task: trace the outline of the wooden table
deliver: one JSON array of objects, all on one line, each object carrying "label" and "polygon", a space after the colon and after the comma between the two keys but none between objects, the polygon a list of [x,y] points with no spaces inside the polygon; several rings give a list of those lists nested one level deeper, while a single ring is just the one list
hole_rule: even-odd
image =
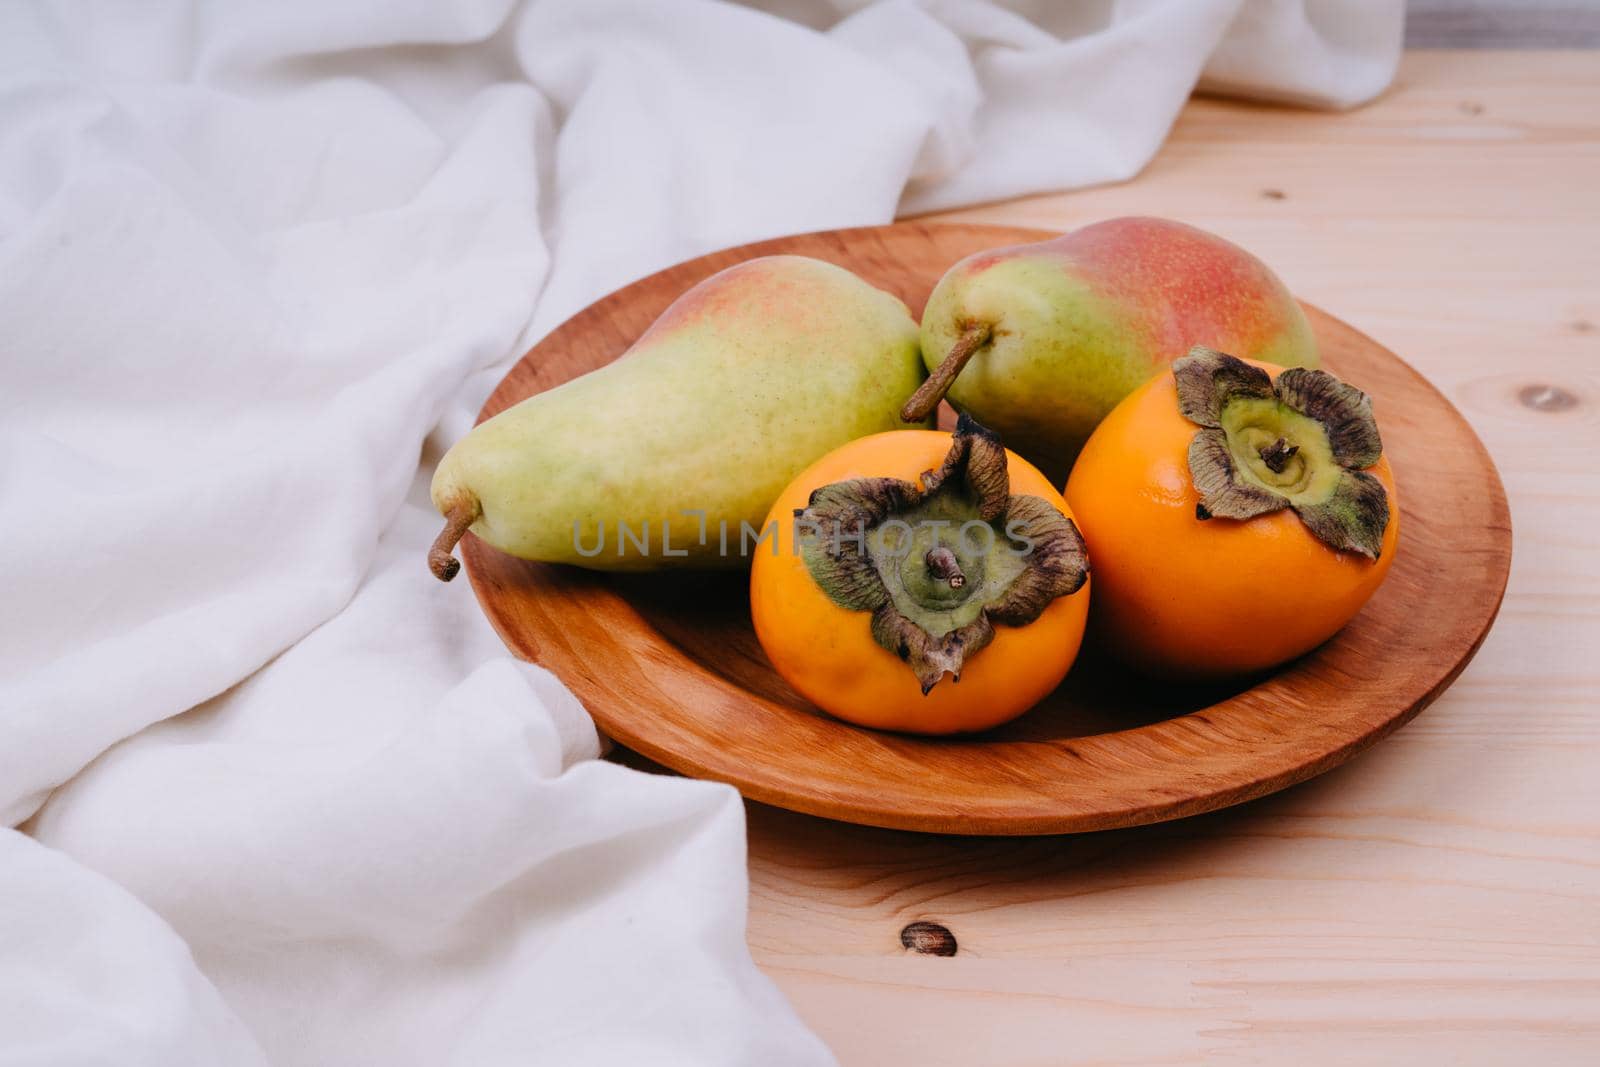
[{"label": "wooden table", "polygon": [[[955,213],[948,217],[1064,229],[1123,213],[1168,214],[1217,231],[1267,258],[1299,294],[1376,337],[1425,372],[1468,416],[1497,460],[1511,498],[1516,541],[1512,578],[1500,619],[1474,663],[1443,698],[1399,734],[1342,769],[1292,790],[1229,812],[1134,831],[1028,840],[957,839],[863,829],[750,805],[751,945],[756,958],[847,1066],[1108,1063],[1600,1063],[1600,53],[1419,52],[1408,55],[1392,92],[1368,108],[1342,116],[1197,99],[1146,173],[1122,186],[1040,197]],[[952,958],[903,949],[901,928],[919,919],[947,926],[960,946]]]}]

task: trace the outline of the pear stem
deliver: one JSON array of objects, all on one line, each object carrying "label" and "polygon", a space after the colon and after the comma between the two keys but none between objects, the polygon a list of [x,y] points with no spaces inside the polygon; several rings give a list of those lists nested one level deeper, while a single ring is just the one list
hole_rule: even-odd
[{"label": "pear stem", "polygon": [[956,379],[975,353],[987,343],[991,336],[992,328],[989,324],[975,323],[966,327],[944,359],[901,409],[901,420],[908,422],[919,422],[924,420],[934,411]]},{"label": "pear stem", "polygon": [[450,553],[468,529],[481,515],[481,508],[477,499],[469,493],[453,499],[445,513],[446,523],[428,551],[428,562],[431,572],[441,581],[447,582],[453,579],[459,571],[459,561]]}]

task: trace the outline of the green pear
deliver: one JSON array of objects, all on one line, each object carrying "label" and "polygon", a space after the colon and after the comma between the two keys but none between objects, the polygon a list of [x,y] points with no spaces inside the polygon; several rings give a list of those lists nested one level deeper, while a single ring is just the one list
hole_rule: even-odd
[{"label": "green pear", "polygon": [[908,420],[928,414],[946,390],[953,406],[972,415],[1059,482],[1091,432],[1120,400],[1197,345],[1286,366],[1317,366],[1318,352],[1310,325],[1291,293],[1266,265],[1245,250],[1203,230],[1167,219],[1129,216],[1097,223],[1046,241],[977,253],[952,266],[932,293],[923,314],[920,343],[932,376],[904,410]]},{"label": "green pear", "polygon": [[431,484],[432,501],[448,522],[429,554],[430,568],[444,581],[459,569],[450,552],[465,530],[520,558],[609,570],[746,565],[750,551],[771,551],[772,541],[758,542],[767,511],[789,482],[816,459],[857,437],[903,427],[898,410],[925,378],[916,325],[904,304],[837,265],[799,256],[772,256],[730,267],[687,291],[616,361],[547,392],[538,394],[478,425],[443,456]]}]

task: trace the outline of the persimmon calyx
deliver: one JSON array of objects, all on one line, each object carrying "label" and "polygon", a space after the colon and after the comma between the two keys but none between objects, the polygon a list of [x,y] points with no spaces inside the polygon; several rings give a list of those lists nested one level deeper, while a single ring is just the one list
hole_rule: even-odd
[{"label": "persimmon calyx", "polygon": [[1301,368],[1285,369],[1275,382],[1266,372],[1235,357],[1200,345],[1172,364],[1180,412],[1200,427],[1188,449],[1188,465],[1198,495],[1197,518],[1243,520],[1291,507],[1312,534],[1330,547],[1377,560],[1390,516],[1389,498],[1380,480],[1365,471],[1382,457],[1381,440],[1368,395],[1324,371]]},{"label": "persimmon calyx", "polygon": [[947,673],[958,682],[966,662],[994,640],[996,624],[1021,628],[1035,621],[1055,598],[1077,592],[1086,581],[1090,566],[1084,542],[1074,522],[1041,497],[1011,494],[1005,451],[997,436],[963,414],[941,467],[922,473],[919,484],[893,477],[855,478],[819,487],[795,514],[795,544],[813,580],[832,601],[848,610],[871,613],[870,632],[877,643],[906,661],[926,695]]}]

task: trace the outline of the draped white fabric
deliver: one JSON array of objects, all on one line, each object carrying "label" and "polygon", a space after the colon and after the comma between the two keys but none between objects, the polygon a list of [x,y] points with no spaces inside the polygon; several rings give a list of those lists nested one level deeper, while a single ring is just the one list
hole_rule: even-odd
[{"label": "draped white fabric", "polygon": [[725,786],[641,775],[598,760],[594,727],[556,679],[507,655],[462,584],[438,586],[421,563],[436,522],[423,490],[433,461],[529,342],[606,290],[682,258],[746,240],[1132,176],[1147,161],[1195,84],[1305,104],[1348,107],[1382,91],[1398,59],[1401,0],[1152,0],[1087,4],[786,0],[764,10],[699,0],[336,3],[0,5],[0,665],[0,813],[37,839],[0,829],[0,1064],[814,1064],[830,1059],[746,953],[743,808]]}]

